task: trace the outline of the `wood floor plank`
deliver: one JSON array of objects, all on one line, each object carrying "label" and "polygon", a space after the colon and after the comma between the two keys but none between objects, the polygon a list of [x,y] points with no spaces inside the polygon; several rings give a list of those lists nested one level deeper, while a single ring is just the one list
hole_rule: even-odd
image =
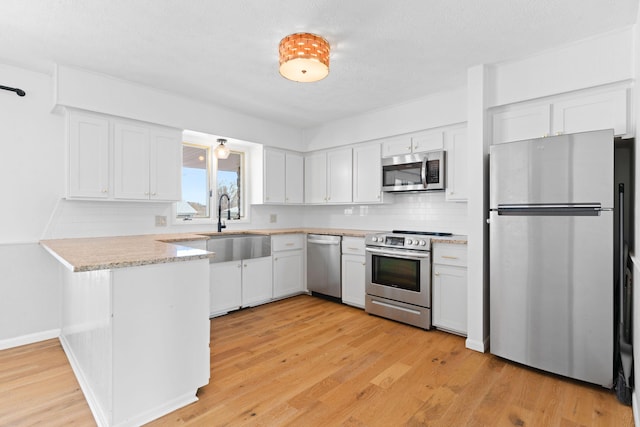
[{"label": "wood floor plank", "polygon": [[[435,330],[427,331],[369,315],[358,309],[308,296],[299,296],[211,319],[211,382],[198,391],[198,401],[152,422],[149,426],[349,426],[353,427],[402,426],[558,426],[634,426],[631,408],[621,405],[610,390],[537,371],[493,356],[465,349],[465,338]],[[0,352],[0,426],[43,426],[96,425],[58,341],[50,340]]]}]

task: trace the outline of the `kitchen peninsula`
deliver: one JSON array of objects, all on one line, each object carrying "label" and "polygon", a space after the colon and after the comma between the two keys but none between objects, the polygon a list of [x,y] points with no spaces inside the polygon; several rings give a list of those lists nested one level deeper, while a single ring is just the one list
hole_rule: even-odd
[{"label": "kitchen peninsula", "polygon": [[173,235],[164,239],[160,236],[137,236],[52,240],[42,241],[41,245],[61,262],[60,272],[63,285],[61,342],[98,425],[111,426],[130,426],[143,424],[196,400],[196,391],[209,382],[209,259],[214,253],[168,243],[176,240],[204,240],[207,236],[187,235]]}]

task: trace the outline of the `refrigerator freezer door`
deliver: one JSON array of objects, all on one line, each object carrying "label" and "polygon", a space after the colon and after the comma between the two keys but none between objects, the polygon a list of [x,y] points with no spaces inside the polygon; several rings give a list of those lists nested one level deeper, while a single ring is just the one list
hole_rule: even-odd
[{"label": "refrigerator freezer door", "polygon": [[612,384],[613,364],[613,212],[608,211],[595,216],[503,216],[490,212],[490,328],[491,352],[504,358],[547,371],[608,387]]},{"label": "refrigerator freezer door", "polygon": [[491,187],[490,208],[494,209],[503,204],[600,203],[603,208],[612,208],[614,203],[613,164],[613,130],[602,130],[494,145],[490,149],[490,183]]}]

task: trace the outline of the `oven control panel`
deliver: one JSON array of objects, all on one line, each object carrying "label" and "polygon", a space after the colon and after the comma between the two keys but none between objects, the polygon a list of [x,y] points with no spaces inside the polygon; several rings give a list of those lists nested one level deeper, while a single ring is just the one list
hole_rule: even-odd
[{"label": "oven control panel", "polygon": [[423,236],[414,236],[391,234],[375,234],[366,236],[365,244],[369,246],[373,246],[393,248],[399,248],[429,251],[430,249],[430,238]]}]

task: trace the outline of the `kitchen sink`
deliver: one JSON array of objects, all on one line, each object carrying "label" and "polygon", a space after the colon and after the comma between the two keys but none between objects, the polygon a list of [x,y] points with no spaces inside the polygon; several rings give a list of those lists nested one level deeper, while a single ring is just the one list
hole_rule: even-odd
[{"label": "kitchen sink", "polygon": [[267,235],[251,234],[225,234],[218,236],[211,236],[207,242],[207,250],[216,253],[215,257],[210,259],[210,263],[216,263],[271,256],[271,237]]}]

